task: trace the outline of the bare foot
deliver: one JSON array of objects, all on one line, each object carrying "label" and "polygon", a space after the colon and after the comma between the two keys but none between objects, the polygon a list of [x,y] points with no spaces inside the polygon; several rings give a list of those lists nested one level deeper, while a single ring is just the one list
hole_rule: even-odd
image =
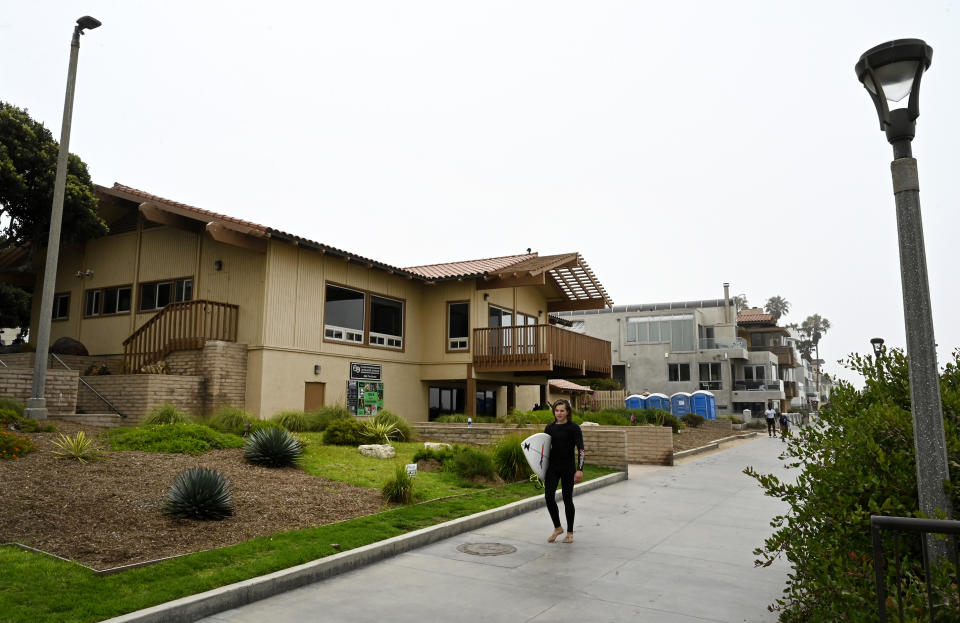
[{"label": "bare foot", "polygon": [[573,532],[568,532],[562,542],[565,543],[573,543],[574,541],[574,537]]},{"label": "bare foot", "polygon": [[563,532],[562,528],[556,528],[552,534],[548,539],[547,542],[554,543],[556,540]]}]

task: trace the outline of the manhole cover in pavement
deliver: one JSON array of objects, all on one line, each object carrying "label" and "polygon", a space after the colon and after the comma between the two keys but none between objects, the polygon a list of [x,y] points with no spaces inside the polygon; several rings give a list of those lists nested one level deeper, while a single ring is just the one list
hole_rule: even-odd
[{"label": "manhole cover in pavement", "polygon": [[499,543],[467,543],[461,545],[456,548],[460,552],[473,555],[484,556],[495,556],[509,554],[516,552],[517,548],[513,546]]}]

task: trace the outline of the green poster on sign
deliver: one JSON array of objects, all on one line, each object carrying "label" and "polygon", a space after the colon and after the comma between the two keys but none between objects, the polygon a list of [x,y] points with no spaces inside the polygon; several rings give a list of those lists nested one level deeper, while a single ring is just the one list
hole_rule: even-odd
[{"label": "green poster on sign", "polygon": [[[359,416],[369,416],[376,415],[383,407],[384,383],[381,381],[348,381],[348,406],[349,410]],[[353,389],[352,385],[356,388],[354,393]]]}]

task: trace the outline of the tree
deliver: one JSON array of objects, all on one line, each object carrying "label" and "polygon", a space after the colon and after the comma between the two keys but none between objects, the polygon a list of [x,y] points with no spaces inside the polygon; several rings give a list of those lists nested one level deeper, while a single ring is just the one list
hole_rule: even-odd
[{"label": "tree", "polygon": [[744,309],[748,308],[749,304],[745,294],[740,294],[732,297],[732,302],[735,308],[736,313],[738,314]]},{"label": "tree", "polygon": [[813,314],[805,319],[800,325],[799,332],[802,338],[798,344],[798,348],[805,359],[812,360],[812,351],[817,350],[817,358],[819,358],[818,349],[818,345],[821,338],[831,327],[829,320],[823,318],[818,314]]},{"label": "tree", "polygon": [[[32,119],[25,110],[0,101],[0,250],[9,246],[30,243],[31,255],[40,246],[45,246],[49,230],[49,223],[54,191],[59,144],[42,124]],[[81,241],[106,234],[109,229],[96,213],[97,201],[86,165],[78,156],[70,153],[68,161],[62,227],[62,241]]]},{"label": "tree", "polygon": [[21,329],[21,334],[29,326],[31,306],[30,294],[15,286],[0,282],[0,328],[12,328],[17,327]]},{"label": "tree", "polygon": [[773,296],[768,299],[765,305],[765,311],[766,311],[774,316],[774,321],[778,323],[782,316],[789,312],[790,308],[790,302],[780,296]]}]

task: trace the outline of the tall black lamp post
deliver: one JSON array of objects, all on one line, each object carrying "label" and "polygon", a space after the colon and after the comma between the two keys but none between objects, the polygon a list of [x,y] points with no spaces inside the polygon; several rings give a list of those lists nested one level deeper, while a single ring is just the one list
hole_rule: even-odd
[{"label": "tall black lamp post", "polygon": [[875,337],[870,340],[870,343],[874,352],[875,358],[878,362],[883,352],[883,346],[885,342],[884,338]]},{"label": "tall black lamp post", "polygon": [[[920,206],[917,162],[912,156],[911,144],[919,111],[919,89],[922,76],[931,63],[933,49],[920,39],[904,39],[887,42],[864,52],[855,67],[857,77],[867,90],[876,107],[881,126],[893,148],[894,159],[891,165],[897,217],[900,260],[915,446],[917,477],[920,510],[929,517],[936,517],[938,513],[951,517],[951,504],[944,485],[949,479],[943,419]],[[943,542],[930,539],[933,550],[942,555],[947,552]]]}]

